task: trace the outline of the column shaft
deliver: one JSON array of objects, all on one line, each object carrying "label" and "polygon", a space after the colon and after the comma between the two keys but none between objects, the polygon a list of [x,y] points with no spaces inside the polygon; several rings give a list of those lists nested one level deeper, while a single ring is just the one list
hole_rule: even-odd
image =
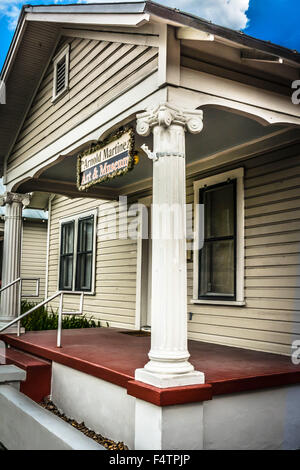
[{"label": "column shaft", "polygon": [[136,370],[135,379],[163,388],[200,383],[204,383],[204,375],[200,372],[196,372],[188,360],[190,356],[187,347],[187,276],[186,253],[186,227],[185,152],[185,127],[186,121],[183,115],[175,111],[167,105],[161,105],[157,111],[157,120],[153,111],[149,112],[149,120],[145,122],[144,114],[137,131],[143,135],[147,135],[147,123],[152,128],[154,139],[152,231],[152,291],[151,348],[149,355],[150,360],[143,369]]},{"label": "column shaft", "polygon": [[153,165],[153,198],[152,251],[153,255],[152,264],[152,333],[151,350],[149,354],[150,359],[158,361],[147,365],[145,369],[160,372],[172,369],[176,372],[193,370],[192,366],[185,361],[190,357],[187,348],[186,321],[186,307],[187,287],[186,264],[185,215],[185,141],[184,130],[182,126],[171,126],[167,129],[157,126],[154,130],[154,151],[165,155],[160,157]]},{"label": "column shaft", "polygon": [[[22,227],[22,212],[23,204],[29,202],[28,195],[10,193],[6,193],[2,199],[2,204],[5,203],[5,221],[4,232],[3,255],[2,280],[2,288],[21,276],[21,249]],[[20,314],[19,293],[19,283],[1,292],[1,300],[0,323],[3,325],[11,321]]]}]

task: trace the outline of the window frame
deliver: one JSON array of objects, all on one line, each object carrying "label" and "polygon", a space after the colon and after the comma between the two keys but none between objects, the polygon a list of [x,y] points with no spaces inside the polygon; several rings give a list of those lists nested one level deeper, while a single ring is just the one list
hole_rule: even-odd
[{"label": "window frame", "polygon": [[[96,258],[97,254],[96,251],[97,245],[96,241],[97,231],[97,223],[98,209],[93,209],[88,211],[77,213],[73,215],[59,220],[59,252],[58,275],[58,290],[61,290],[60,287],[61,263],[60,262],[62,254],[61,252],[62,248],[62,226],[67,223],[74,222],[74,236],[73,259],[72,286],[72,289],[66,291],[71,292],[83,292],[87,295],[95,295],[95,288]],[[93,247],[92,266],[92,270],[91,291],[83,290],[77,291],[76,288],[77,266],[78,242],[78,232],[79,220],[85,219],[92,216],[94,217],[93,234]]]},{"label": "window frame", "polygon": [[[244,256],[245,252],[244,231],[244,168],[237,168],[237,169],[214,175],[213,176],[194,181],[194,198],[195,230],[193,260],[193,297],[190,303],[197,304],[228,305],[237,306],[241,306],[245,305],[244,296]],[[199,271],[200,265],[200,254],[198,249],[200,236],[199,231],[199,215],[196,208],[200,201],[200,191],[207,187],[211,187],[223,184],[230,180],[236,180],[236,199],[235,203],[236,207],[236,225],[235,229],[236,235],[235,266],[235,299],[226,300],[225,296],[221,298],[211,296],[199,297],[199,293],[200,275]]]},{"label": "window frame", "polygon": [[[52,99],[52,103],[55,103],[56,101],[67,93],[69,89],[69,73],[70,51],[70,44],[68,44],[62,48],[59,52],[53,59],[53,86]],[[58,93],[56,93],[57,79],[57,67],[59,63],[64,57],[66,62],[65,77],[65,85],[63,89]]]}]

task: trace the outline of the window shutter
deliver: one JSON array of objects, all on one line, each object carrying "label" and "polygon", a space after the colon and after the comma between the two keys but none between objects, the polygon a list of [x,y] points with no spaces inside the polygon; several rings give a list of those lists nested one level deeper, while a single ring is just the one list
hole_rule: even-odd
[{"label": "window shutter", "polygon": [[56,96],[65,89],[66,85],[66,56],[64,56],[62,60],[57,63],[56,72],[56,88],[55,92]]}]

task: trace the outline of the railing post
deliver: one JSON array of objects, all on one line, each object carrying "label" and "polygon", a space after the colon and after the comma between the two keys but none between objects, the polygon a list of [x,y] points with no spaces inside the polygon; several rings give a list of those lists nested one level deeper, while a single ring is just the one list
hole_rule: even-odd
[{"label": "railing post", "polygon": [[57,339],[57,347],[60,348],[61,348],[61,341],[62,323],[62,319],[63,301],[63,293],[61,293],[60,300],[59,309],[58,322]]},{"label": "railing post", "polygon": [[[19,312],[21,315],[22,298],[22,278],[20,278],[19,283]],[[18,321],[17,326],[17,336],[19,337],[21,333],[21,321]]]},{"label": "railing post", "polygon": [[83,304],[84,296],[84,292],[81,293],[80,302],[80,308],[79,310],[82,315],[83,312]]},{"label": "railing post", "polygon": [[37,278],[36,281],[37,281],[36,288],[36,297],[39,297],[40,285],[40,278]]}]

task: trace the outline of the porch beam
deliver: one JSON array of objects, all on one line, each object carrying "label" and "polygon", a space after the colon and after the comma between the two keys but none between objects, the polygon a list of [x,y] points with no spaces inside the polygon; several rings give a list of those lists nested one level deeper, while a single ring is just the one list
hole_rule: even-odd
[{"label": "porch beam", "polygon": [[175,28],[169,25],[165,24],[160,24],[159,49],[158,74],[158,85],[161,86],[167,83],[172,85],[179,86],[180,84],[180,41],[176,37],[176,33]]},{"label": "porch beam", "polygon": [[168,87],[168,100],[173,103],[184,102],[194,110],[203,106],[211,105],[246,115],[262,124],[266,126],[270,124],[291,124],[300,125],[300,115],[299,106],[294,105],[289,97],[283,96],[261,89],[257,89],[241,84],[238,85],[232,81],[218,77],[184,68],[182,68],[182,87]]},{"label": "porch beam", "polygon": [[38,179],[33,179],[28,181],[22,185],[22,189],[28,192],[37,192],[35,191],[64,195],[71,198],[79,198],[83,197],[100,199],[113,200],[118,199],[119,195],[119,190],[114,188],[97,186],[89,188],[88,191],[79,191],[74,183],[49,179],[40,178]]},{"label": "porch beam", "polygon": [[283,64],[283,60],[281,57],[255,50],[249,50],[251,49],[247,50],[242,50],[241,53],[241,59],[244,60],[260,62],[271,63],[276,63]]},{"label": "porch beam", "polygon": [[[190,356],[187,347],[187,285],[186,240],[185,141],[185,130],[195,134],[200,132],[203,128],[202,117],[202,111],[195,111],[185,112],[167,103],[163,103],[137,116],[137,133],[146,137],[152,132],[154,137],[154,152],[147,152],[153,160],[153,194],[152,217],[152,276],[151,349],[149,353],[149,361],[143,369],[137,369],[135,373],[135,379],[160,388],[164,388],[204,383],[204,374],[195,370],[188,360]],[[176,226],[175,230],[169,230]]]},{"label": "porch beam", "polygon": [[69,9],[64,12],[61,8],[59,12],[53,12],[53,8],[48,12],[42,7],[35,7],[29,6],[25,8],[26,15],[25,17],[26,21],[71,24],[101,25],[112,26],[125,26],[138,27],[148,23],[150,19],[150,14],[135,13],[130,14],[102,13],[84,13],[79,16],[77,11],[73,12]]},{"label": "porch beam", "polygon": [[214,41],[215,38],[213,34],[198,30],[194,28],[188,27],[179,27],[178,29],[177,27],[176,35],[177,39],[193,40],[204,41]]},{"label": "porch beam", "polygon": [[158,35],[148,35],[145,33],[144,35],[140,34],[140,35],[121,32],[102,31],[98,31],[79,29],[70,29],[66,27],[61,30],[61,36],[72,37],[102,41],[116,42],[124,44],[131,44],[147,46],[158,47],[159,43]]}]

